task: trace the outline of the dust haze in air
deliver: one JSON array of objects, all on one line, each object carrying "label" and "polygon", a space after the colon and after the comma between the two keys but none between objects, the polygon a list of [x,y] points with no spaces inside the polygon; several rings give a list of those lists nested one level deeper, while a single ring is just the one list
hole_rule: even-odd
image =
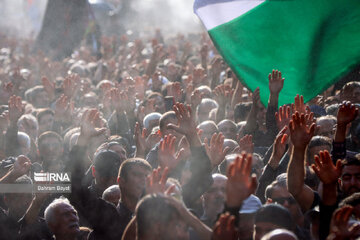
[{"label": "dust haze in air", "polygon": [[[131,5],[136,15],[136,20],[135,20],[138,31],[150,32],[157,28],[161,29],[164,34],[189,33],[199,32],[203,30],[199,20],[193,12],[193,0],[131,0]],[[4,32],[17,37],[36,37],[41,28],[42,21],[46,6],[47,0],[0,0],[0,13],[2,17],[2,21],[0,21],[0,29]],[[127,25],[131,26],[132,24],[125,21],[123,23],[127,29]]]}]

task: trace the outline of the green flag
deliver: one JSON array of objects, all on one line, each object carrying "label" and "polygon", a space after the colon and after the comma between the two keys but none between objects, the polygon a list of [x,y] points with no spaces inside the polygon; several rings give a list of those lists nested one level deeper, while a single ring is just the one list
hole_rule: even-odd
[{"label": "green flag", "polygon": [[274,69],[279,69],[285,78],[284,87],[279,96],[279,104],[286,104],[292,102],[296,94],[304,95],[304,100],[308,101],[329,87],[352,69],[356,64],[360,63],[360,0],[263,0],[259,1],[247,0],[196,0],[194,6],[195,13],[199,16],[218,50],[229,65],[245,85],[253,91],[256,87],[260,87],[261,100],[266,106],[269,97],[268,80],[267,76]]}]

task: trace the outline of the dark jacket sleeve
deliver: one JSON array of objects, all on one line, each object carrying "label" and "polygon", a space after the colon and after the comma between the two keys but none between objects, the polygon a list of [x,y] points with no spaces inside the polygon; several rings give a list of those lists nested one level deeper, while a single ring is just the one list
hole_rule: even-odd
[{"label": "dark jacket sleeve", "polygon": [[338,159],[342,160],[343,159],[346,157],[346,144],[345,142],[341,142],[337,143],[338,142],[333,141],[332,146],[332,152],[331,152],[333,163],[335,164]]},{"label": "dark jacket sleeve", "polygon": [[189,208],[191,208],[192,204],[205,192],[209,189],[213,182],[212,175],[211,163],[209,158],[203,145],[200,147],[192,147],[191,150],[190,165],[191,177],[188,183],[183,186],[183,198],[185,205]]},{"label": "dark jacket sleeve", "polygon": [[269,138],[274,140],[278,132],[278,128],[276,123],[275,114],[277,110],[277,108],[270,106],[268,106],[266,113],[266,123],[267,135],[269,135]]},{"label": "dark jacket sleeve", "polygon": [[19,145],[17,137],[18,132],[18,128],[16,124],[11,124],[7,130],[5,136],[5,153],[7,157],[11,156],[15,156],[14,157],[18,155],[17,153],[17,149],[19,149]]},{"label": "dark jacket sleeve", "polygon": [[330,224],[333,212],[337,209],[338,205],[338,204],[330,206],[323,205],[322,202],[323,201],[320,201],[319,208],[320,212],[319,227],[319,239],[322,240],[326,240],[326,239],[329,234],[330,228]]},{"label": "dark jacket sleeve", "polygon": [[260,178],[258,187],[256,191],[256,196],[260,199],[262,203],[265,203],[266,199],[265,198],[265,193],[266,187],[270,184],[276,179],[277,175],[277,170],[275,170],[268,165],[266,165],[264,169],[263,173]]},{"label": "dark jacket sleeve", "polygon": [[71,188],[70,201],[78,211],[80,211],[90,224],[94,232],[98,239],[121,239],[121,232],[118,231],[120,225],[119,221],[119,217],[115,206],[107,202],[100,198],[97,198],[91,194],[88,188],[81,183],[86,170],[84,164],[83,165],[86,155],[86,148],[77,146],[74,146],[70,153],[70,160],[69,164],[71,175]]}]

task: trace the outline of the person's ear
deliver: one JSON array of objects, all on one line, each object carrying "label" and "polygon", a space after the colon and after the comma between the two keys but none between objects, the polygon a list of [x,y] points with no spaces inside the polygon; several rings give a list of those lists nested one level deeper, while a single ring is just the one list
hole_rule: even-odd
[{"label": "person's ear", "polygon": [[266,203],[264,204],[269,204],[273,203],[273,200],[271,198],[267,198]]}]

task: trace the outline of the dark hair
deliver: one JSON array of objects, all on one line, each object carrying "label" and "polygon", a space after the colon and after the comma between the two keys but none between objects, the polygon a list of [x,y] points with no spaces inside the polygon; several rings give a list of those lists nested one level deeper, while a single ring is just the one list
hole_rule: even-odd
[{"label": "dark hair", "polygon": [[350,205],[354,207],[359,204],[360,204],[360,192],[356,192],[358,193],[355,193],[344,199],[340,202],[339,207],[342,207],[346,205]]},{"label": "dark hair", "polygon": [[241,121],[245,121],[249,113],[252,106],[252,102],[247,102],[245,103],[239,103],[235,105],[234,112],[234,119],[236,123]]},{"label": "dark hair", "polygon": [[128,155],[132,153],[133,152],[129,143],[129,140],[119,135],[112,135],[108,138],[108,142],[117,142],[124,147]]},{"label": "dark hair", "polygon": [[97,173],[102,177],[115,177],[117,176],[121,161],[120,157],[114,151],[108,150],[103,150],[101,151],[95,155],[94,160],[94,166]]},{"label": "dark hair", "polygon": [[152,225],[157,224],[161,224],[159,225],[165,226],[174,219],[178,219],[180,216],[176,208],[170,204],[167,196],[160,194],[151,194],[153,195],[148,195],[141,200],[138,204],[136,210],[137,232],[138,237],[145,237],[147,231],[152,231]]},{"label": "dark hair", "polygon": [[291,231],[295,228],[295,224],[289,211],[284,207],[278,204],[266,204],[268,205],[263,205],[257,212],[255,216],[255,224],[259,222],[266,222],[271,223],[276,225],[280,228],[284,228]]},{"label": "dark hair", "polygon": [[273,191],[275,187],[279,187],[286,188],[287,186],[286,182],[286,178],[280,178],[275,180],[272,183],[266,187],[265,194],[265,198],[268,199],[266,198],[271,198],[272,196]]},{"label": "dark hair", "polygon": [[173,119],[177,119],[176,116],[175,112],[174,111],[171,111],[164,113],[160,119],[159,124],[160,131],[163,132],[163,131],[165,127],[166,122],[170,119],[172,118]]},{"label": "dark hair", "polygon": [[342,166],[360,166],[360,153],[353,152],[347,151],[346,157],[343,161],[342,159]]},{"label": "dark hair", "polygon": [[133,166],[139,166],[144,168],[149,171],[152,169],[150,164],[145,160],[141,158],[131,158],[126,160],[120,165],[118,177],[126,179],[128,173]]},{"label": "dark hair", "polygon": [[310,150],[311,148],[325,145],[330,147],[331,149],[332,145],[332,141],[329,137],[321,136],[314,136],[309,143],[306,152],[306,162],[309,163],[313,163],[313,161],[310,162],[309,160],[313,158],[315,156],[310,156]]},{"label": "dark hair", "polygon": [[38,145],[39,145],[47,138],[52,137],[58,139],[58,141],[62,144],[63,144],[63,140],[61,136],[57,133],[52,131],[47,131],[43,133],[39,136],[38,141]]},{"label": "dark hair", "polygon": [[37,112],[36,117],[38,121],[39,123],[40,121],[40,119],[45,115],[49,114],[53,116],[54,116],[54,111],[48,108],[43,108],[45,109],[41,109]]}]

